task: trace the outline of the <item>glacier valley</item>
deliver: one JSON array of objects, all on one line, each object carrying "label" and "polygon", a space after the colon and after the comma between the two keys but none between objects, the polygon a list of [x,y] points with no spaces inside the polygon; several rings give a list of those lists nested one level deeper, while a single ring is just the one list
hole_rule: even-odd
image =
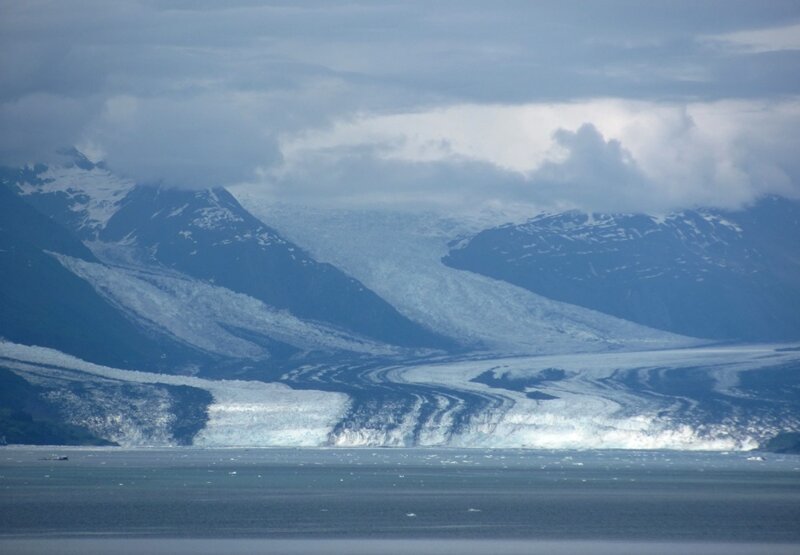
[{"label": "glacier valley", "polygon": [[[47,416],[122,446],[266,447],[271,446],[397,447],[420,446],[488,448],[744,450],[757,448],[780,433],[800,431],[800,347],[796,331],[796,246],[790,242],[762,247],[769,235],[758,218],[697,214],[659,218],[549,215],[518,228],[506,226],[485,232],[486,223],[437,214],[369,209],[333,210],[275,203],[251,187],[188,191],[140,186],[82,158],[63,167],[3,169],[0,239],[0,381],[6,390],[0,408],[24,422]],[[778,227],[797,220],[797,205],[772,199],[771,218]],[[726,304],[726,323],[712,322],[705,299]],[[599,291],[593,304],[580,296],[584,290]],[[660,244],[668,247],[669,256],[654,256]],[[691,297],[676,299],[675,283]],[[694,310],[691,323],[675,316]]]}]

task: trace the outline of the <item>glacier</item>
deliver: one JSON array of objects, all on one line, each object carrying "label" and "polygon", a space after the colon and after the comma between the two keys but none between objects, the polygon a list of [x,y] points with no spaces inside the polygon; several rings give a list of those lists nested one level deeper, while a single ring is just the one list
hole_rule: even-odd
[{"label": "glacier", "polygon": [[[756,448],[762,439],[798,425],[797,409],[800,404],[796,394],[800,367],[800,351],[784,345],[751,345],[592,354],[575,354],[463,361],[433,365],[423,365],[396,370],[392,378],[401,383],[423,384],[503,397],[506,409],[499,419],[487,413],[485,425],[472,427],[456,439],[454,445],[511,446],[538,448],[589,448],[719,450]],[[488,386],[475,379],[487,372],[515,383],[533,382],[538,396],[528,396],[525,391]],[[774,376],[765,377],[772,395],[752,384],[743,385],[742,376],[754,377],[777,368],[794,377],[779,385],[770,383]],[[711,396],[719,399],[718,414],[710,414],[706,407]],[[708,382],[708,390],[698,391],[695,378]],[[673,383],[664,388],[664,376],[674,375]],[[556,379],[540,377],[558,373]],[[759,411],[752,404],[762,405]]]},{"label": "glacier", "polygon": [[502,281],[446,266],[441,260],[448,252],[448,244],[473,230],[468,223],[436,215],[373,210],[336,210],[281,204],[265,199],[256,187],[242,185],[229,189],[244,207],[264,221],[268,221],[284,235],[310,252],[316,258],[341,268],[387,300],[407,317],[445,335],[456,338],[472,347],[496,352],[536,354],[675,347],[697,344],[697,340],[652,329],[587,309],[551,300]]},{"label": "glacier", "polygon": [[[219,380],[117,369],[90,363],[52,349],[21,345],[0,340],[0,364],[32,382],[42,385],[58,384],[59,380],[68,379],[99,383],[110,381],[141,385],[158,385],[187,386],[209,391],[214,400],[208,408],[208,422],[192,442],[197,446],[229,446],[250,447],[275,445],[296,446],[316,446],[326,444],[328,432],[348,409],[347,396],[335,393],[293,389],[283,384],[255,381]],[[168,446],[176,444],[163,430],[171,415],[162,404],[160,411],[157,403],[149,403],[145,421],[137,424],[126,409],[109,402],[103,404],[101,414],[84,419],[79,411],[67,410],[63,414],[70,423],[84,426],[125,446]],[[92,400],[95,409],[98,400]]]},{"label": "glacier", "polygon": [[[396,365],[310,365],[282,375],[281,383],[237,380],[218,380],[116,369],[92,364],[51,349],[0,342],[0,365],[44,386],[64,379],[123,382],[141,387],[158,384],[190,386],[212,393],[206,426],[195,436],[193,445],[206,447],[331,446],[415,446],[566,449],[571,448],[716,450],[752,449],[779,431],[800,426],[800,401],[795,393],[800,385],[800,348],[796,345],[719,346],[654,351],[501,357],[444,357]],[[162,423],[171,417],[166,409],[158,411],[158,392],[147,400],[149,420],[137,424],[110,403],[102,403],[106,414],[81,420],[82,411],[69,410],[66,414],[72,422],[106,434],[122,445],[172,445]]]},{"label": "glacier", "polygon": [[[400,349],[348,333],[322,323],[306,321],[296,317],[286,310],[275,309],[252,297],[186,276],[175,271],[148,266],[98,264],[63,255],[53,254],[65,267],[92,285],[96,291],[136,319],[151,327],[205,351],[236,358],[247,359],[269,358],[269,351],[258,344],[236,335],[232,330],[244,330],[257,336],[266,337],[307,350],[340,350],[378,355],[396,355]],[[106,258],[112,258],[108,253],[114,247],[106,243],[101,251]]]}]

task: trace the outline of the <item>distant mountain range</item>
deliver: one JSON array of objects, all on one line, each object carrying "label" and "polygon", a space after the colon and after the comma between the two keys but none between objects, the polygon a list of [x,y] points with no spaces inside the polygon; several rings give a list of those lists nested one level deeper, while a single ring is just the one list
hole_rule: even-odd
[{"label": "distant mountain range", "polygon": [[[738,355],[737,346],[682,356],[677,351],[713,341],[792,342],[800,339],[800,203],[770,197],[741,212],[698,210],[663,216],[566,213],[540,215],[521,225],[508,225],[466,235],[460,222],[427,214],[323,210],[265,204],[251,189],[179,189],[133,183],[70,149],[61,165],[0,169],[0,387],[0,434],[8,441],[141,444],[268,445],[426,445],[558,446],[558,438],[582,437],[566,446],[632,446],[639,440],[650,446],[737,448],[798,428],[796,364],[800,354],[791,344],[764,348],[766,355]],[[590,360],[579,356],[634,352],[590,378],[580,368]],[[601,414],[604,429],[628,430],[620,435],[591,432]],[[554,432],[553,423],[581,428],[579,436]],[[547,356],[556,356],[559,366],[531,371]]]},{"label": "distant mountain range", "polygon": [[725,340],[765,341],[800,340],[800,202],[769,196],[743,211],[691,210],[659,218],[636,214],[587,214],[576,212],[540,215],[523,224],[486,230],[454,245],[444,260],[448,265],[504,280],[546,297],[589,308],[658,329],[695,337]]}]

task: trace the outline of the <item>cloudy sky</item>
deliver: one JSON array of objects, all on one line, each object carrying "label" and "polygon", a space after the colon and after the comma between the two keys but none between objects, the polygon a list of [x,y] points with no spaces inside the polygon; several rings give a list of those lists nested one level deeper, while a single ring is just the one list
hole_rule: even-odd
[{"label": "cloudy sky", "polygon": [[736,208],[766,193],[800,197],[800,1],[520,2],[271,2],[0,0],[0,163],[12,165],[51,160],[55,151],[71,144],[136,180],[189,188],[250,182],[278,200],[340,205],[359,204],[436,207],[454,210],[482,207],[503,210],[578,206],[585,209],[662,211],[702,204]]}]

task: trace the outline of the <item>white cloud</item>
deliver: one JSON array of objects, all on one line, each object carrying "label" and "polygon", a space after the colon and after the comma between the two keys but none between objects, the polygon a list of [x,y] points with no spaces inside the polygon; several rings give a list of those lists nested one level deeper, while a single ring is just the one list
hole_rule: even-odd
[{"label": "white cloud", "polygon": [[[314,190],[314,180],[327,182],[314,193],[318,198],[368,192],[374,197],[391,189],[396,198],[398,176],[425,181],[431,193],[462,195],[452,185],[422,177],[420,167],[433,168],[437,163],[449,169],[436,175],[468,182],[473,199],[515,202],[522,200],[540,204],[570,204],[596,210],[641,210],[658,211],[697,205],[737,207],[767,193],[799,196],[800,164],[793,153],[800,135],[800,100],[678,103],[599,99],[580,102],[514,105],[462,105],[398,114],[360,115],[338,121],[330,127],[285,136],[280,145],[285,165],[272,176],[278,190],[288,195],[300,190]],[[326,180],[309,169],[317,165],[326,167]],[[473,173],[468,180],[455,170],[459,165]],[[408,184],[405,191],[418,195],[419,184]],[[384,174],[391,165],[392,178]],[[374,158],[368,168],[365,157]],[[352,173],[354,163],[360,171]]]},{"label": "white cloud", "polygon": [[758,53],[793,50],[800,50],[800,23],[789,25],[747,30],[707,36],[702,39],[711,44],[738,51],[753,53]]}]

